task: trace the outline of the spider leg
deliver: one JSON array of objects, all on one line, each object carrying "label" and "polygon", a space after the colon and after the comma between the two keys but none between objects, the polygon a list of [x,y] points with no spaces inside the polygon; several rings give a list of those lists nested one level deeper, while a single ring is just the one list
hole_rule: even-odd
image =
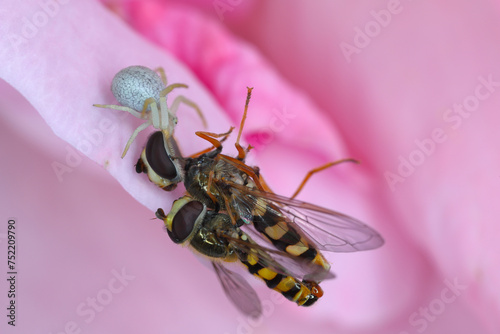
[{"label": "spider leg", "polygon": [[131,144],[135,139],[137,136],[139,132],[147,128],[147,127],[151,125],[151,123],[150,119],[135,129],[128,141],[122,154],[121,158],[123,159],[125,156]]},{"label": "spider leg", "polygon": [[154,98],[150,97],[151,98],[148,98],[144,101],[143,108],[140,114],[141,114],[141,118],[144,119],[147,112],[148,107],[149,107],[154,104],[156,104],[156,100]]},{"label": "spider leg", "polygon": [[159,67],[154,70],[157,72],[158,72],[161,78],[164,85],[166,86],[167,84],[167,80],[165,72],[163,68],[164,67]]},{"label": "spider leg", "polygon": [[169,85],[167,87],[160,92],[160,97],[164,97],[168,95],[173,89],[178,88],[187,88],[189,87],[185,84],[177,83]]},{"label": "spider leg", "polygon": [[202,121],[204,127],[207,127],[207,123],[205,118],[203,114],[197,104],[182,95],[180,95],[175,98],[170,107],[170,113],[175,116],[178,108],[181,103],[183,103],[189,106],[195,110]]},{"label": "spider leg", "polygon": [[[166,139],[170,137],[173,132],[173,128],[175,121],[170,118],[172,118],[168,111],[166,103],[165,97],[161,97],[159,103],[160,101],[160,111],[158,108],[158,104],[154,98],[149,98],[145,100],[143,110],[143,114],[148,113],[147,108],[150,108],[149,114],[150,114],[149,120],[151,125],[156,129],[160,130],[163,132]],[[148,119],[145,116],[144,119]]]},{"label": "spider leg", "polygon": [[160,111],[156,107],[155,111],[158,116],[156,125],[159,130],[160,128],[164,135],[165,139],[166,139],[172,136],[174,129],[174,127],[177,123],[177,118],[169,112],[168,105],[167,107],[166,97],[160,97]]}]

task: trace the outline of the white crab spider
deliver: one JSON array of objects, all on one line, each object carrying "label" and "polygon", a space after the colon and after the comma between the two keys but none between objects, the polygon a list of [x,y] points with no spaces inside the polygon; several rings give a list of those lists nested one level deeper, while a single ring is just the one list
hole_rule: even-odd
[{"label": "white crab spider", "polygon": [[122,154],[122,158],[125,156],[131,144],[135,139],[139,132],[151,125],[162,132],[166,139],[172,136],[177,120],[176,113],[180,104],[183,103],[195,109],[206,127],[206,121],[199,107],[192,101],[181,95],[177,96],[173,101],[169,107],[166,100],[169,92],[176,88],[187,88],[188,86],[184,84],[178,83],[167,85],[167,81],[164,70],[160,68],[157,69],[159,76],[155,71],[143,66],[130,66],[117,73],[113,79],[111,87],[112,92],[116,99],[121,105],[108,105],[94,104],[95,107],[114,109],[128,112],[138,118],[146,120],[145,122],[135,129],[128,141]]}]

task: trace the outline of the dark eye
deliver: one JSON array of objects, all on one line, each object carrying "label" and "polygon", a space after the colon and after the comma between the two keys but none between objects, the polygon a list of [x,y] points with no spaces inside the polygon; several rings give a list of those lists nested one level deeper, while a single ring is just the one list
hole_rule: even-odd
[{"label": "dark eye", "polygon": [[146,149],[146,158],[150,166],[156,174],[163,178],[169,180],[174,180],[177,176],[177,172],[174,164],[168,153],[165,148],[163,134],[159,131],[151,135],[147,142]]},{"label": "dark eye", "polygon": [[191,201],[186,204],[177,212],[173,218],[172,223],[172,231],[167,231],[170,237],[174,243],[181,243],[185,241],[193,231],[196,221],[198,220],[204,209],[203,204],[198,201]]}]

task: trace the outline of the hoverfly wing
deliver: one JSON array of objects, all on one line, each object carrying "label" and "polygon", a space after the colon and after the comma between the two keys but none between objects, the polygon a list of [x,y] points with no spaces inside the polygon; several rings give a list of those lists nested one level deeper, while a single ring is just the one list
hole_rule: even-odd
[{"label": "hoverfly wing", "polygon": [[245,254],[253,254],[257,256],[257,263],[263,267],[267,268],[279,274],[286,276],[292,276],[298,279],[308,280],[318,282],[328,279],[332,279],[336,276],[329,271],[322,270],[315,265],[305,259],[298,258],[282,251],[270,248],[254,242],[252,239],[261,240],[262,236],[257,232],[249,228],[245,228],[245,232],[251,240],[245,241],[238,238],[234,238],[230,236],[224,236],[234,248]]},{"label": "hoverfly wing", "polygon": [[230,270],[220,263],[212,260],[212,264],[217,275],[221,283],[223,289],[228,299],[244,314],[256,318],[260,317],[262,313],[262,308],[260,300],[255,291],[242,276]]},{"label": "hoverfly wing", "polygon": [[320,250],[335,252],[352,252],[369,250],[377,248],[383,245],[384,241],[378,232],[356,219],[338,212],[326,209],[307,203],[302,203],[301,207],[294,207],[291,205],[282,209],[285,214],[308,235],[309,238],[315,242]]},{"label": "hoverfly wing", "polygon": [[245,224],[249,224],[252,222],[253,216],[252,211],[252,207],[253,203],[244,197],[244,194],[240,194],[242,195],[233,196],[231,200],[231,209],[237,211],[239,218],[243,221],[241,222]]},{"label": "hoverfly wing", "polygon": [[279,220],[284,220],[289,225],[304,233],[315,245],[320,250],[335,252],[351,252],[367,250],[377,248],[383,245],[384,241],[380,234],[368,226],[357,220],[344,214],[294,199],[272,193],[250,188],[239,184],[227,182],[233,189],[233,193],[238,194],[239,201],[248,201],[247,206],[256,208],[256,211],[265,212],[267,219],[272,221]]}]

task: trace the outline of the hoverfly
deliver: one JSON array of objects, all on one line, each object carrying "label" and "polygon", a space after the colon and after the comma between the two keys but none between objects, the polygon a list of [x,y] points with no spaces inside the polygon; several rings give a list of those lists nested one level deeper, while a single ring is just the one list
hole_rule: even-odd
[{"label": "hoverfly", "polygon": [[[327,164],[308,173],[293,196],[289,198],[273,193],[262,178],[258,167],[246,166],[245,159],[252,146],[243,148],[239,143],[247,112],[252,89],[249,87],[244,112],[235,145],[238,153],[235,158],[222,154],[222,143],[233,130],[220,134],[198,131],[196,135],[210,142],[213,147],[187,158],[179,155],[173,138],[166,141],[158,131],[151,136],[136,166],[136,171],[147,173],[150,180],[166,190],[170,189],[179,182],[184,182],[187,194],[175,204],[167,216],[160,208],[156,216],[164,221],[170,236],[174,242],[190,245],[196,251],[215,259],[214,255],[194,246],[193,241],[197,244],[223,245],[224,256],[218,256],[226,261],[240,260],[250,272],[264,280],[268,286],[280,292],[289,299],[303,306],[311,305],[323,294],[319,284],[322,280],[334,277],[330,272],[330,265],[320,251],[349,252],[373,249],[382,246],[383,240],[377,232],[355,219],[337,212],[294,199],[312,174],[342,162],[354,160],[347,159]],[[216,260],[214,265],[228,296],[241,310],[258,308],[245,306],[255,304],[255,299],[251,293],[236,297],[227,292],[227,286],[243,286],[239,279],[229,275]],[[191,239],[208,229],[215,239]],[[294,285],[281,286],[282,279]]]},{"label": "hoverfly", "polygon": [[286,298],[293,300],[300,305],[308,306],[313,304],[322,294],[321,288],[316,283],[301,281],[295,278],[293,273],[275,260],[269,255],[269,251],[252,240],[249,235],[233,224],[227,214],[210,210],[201,202],[187,196],[185,196],[175,201],[170,212],[167,216],[162,209],[158,209],[156,213],[157,218],[163,220],[169,236],[174,243],[184,245],[189,245],[192,250],[205,256],[209,257],[228,297],[243,313],[254,316],[260,315],[261,311],[260,302],[255,292],[244,278],[224,266],[222,262],[240,262],[247,268],[250,273],[264,281],[268,287],[283,294]]}]

